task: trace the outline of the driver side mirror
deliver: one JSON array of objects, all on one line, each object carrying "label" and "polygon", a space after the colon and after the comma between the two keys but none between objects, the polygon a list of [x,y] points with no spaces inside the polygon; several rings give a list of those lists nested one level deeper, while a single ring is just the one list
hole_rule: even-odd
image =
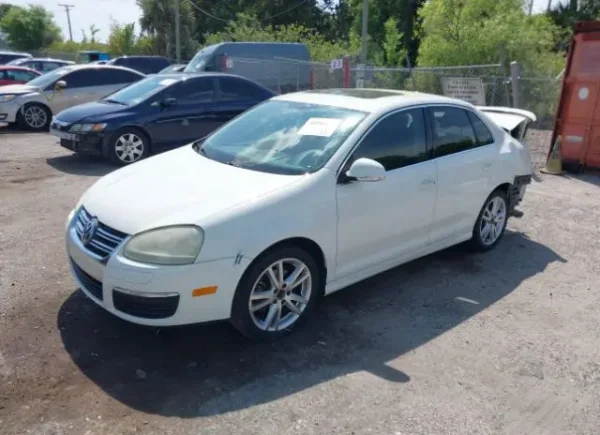
[{"label": "driver side mirror", "polygon": [[366,158],[360,158],[353,162],[351,166],[345,175],[350,180],[362,182],[375,182],[385,180],[385,169],[381,164],[374,160]]},{"label": "driver side mirror", "polygon": [[55,89],[58,90],[62,90],[66,88],[67,86],[67,82],[63,80],[60,80],[56,82]]},{"label": "driver side mirror", "polygon": [[166,108],[173,107],[177,105],[177,99],[173,97],[167,97],[169,98],[165,98],[161,103],[161,107]]}]

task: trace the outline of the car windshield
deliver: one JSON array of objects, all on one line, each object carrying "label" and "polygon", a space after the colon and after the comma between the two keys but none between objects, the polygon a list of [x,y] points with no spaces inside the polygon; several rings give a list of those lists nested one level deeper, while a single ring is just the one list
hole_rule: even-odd
[{"label": "car windshield", "polygon": [[181,64],[173,64],[163,69],[158,73],[161,74],[165,74],[170,73],[177,72],[183,68],[185,66]]},{"label": "car windshield", "polygon": [[155,76],[151,76],[128,86],[104,98],[103,101],[115,103],[130,106],[136,105],[154,95],[169,86],[177,82],[179,80],[174,78]]},{"label": "car windshield", "polygon": [[32,80],[27,83],[28,85],[35,86],[40,88],[44,88],[48,85],[53,83],[59,79],[66,74],[72,71],[73,69],[69,67],[62,67],[64,68],[59,68],[44,74]]},{"label": "car windshield", "polygon": [[195,149],[208,158],[231,165],[249,169],[280,174],[299,175],[316,171],[326,163],[350,134],[365,117],[366,113],[353,110],[313,104],[276,100],[271,100],[253,108],[218,130],[203,142],[194,145]]},{"label": "car windshield", "polygon": [[184,72],[188,73],[189,72],[198,72],[205,71],[206,64],[210,59],[216,47],[214,46],[209,46],[199,51],[184,69]]}]

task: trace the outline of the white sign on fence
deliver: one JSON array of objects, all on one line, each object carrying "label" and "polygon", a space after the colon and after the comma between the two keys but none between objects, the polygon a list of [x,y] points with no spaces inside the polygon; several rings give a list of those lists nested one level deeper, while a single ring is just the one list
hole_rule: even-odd
[{"label": "white sign on fence", "polygon": [[442,77],[441,82],[444,95],[450,97],[466,101],[472,104],[481,106],[485,105],[485,94],[482,79],[479,77],[471,77],[467,78],[463,77]]},{"label": "white sign on fence", "polygon": [[330,68],[331,70],[342,69],[343,67],[343,59],[335,59],[330,62]]}]

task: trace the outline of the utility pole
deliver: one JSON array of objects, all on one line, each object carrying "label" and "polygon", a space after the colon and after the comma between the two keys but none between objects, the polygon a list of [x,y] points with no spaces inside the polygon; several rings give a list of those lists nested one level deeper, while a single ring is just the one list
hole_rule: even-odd
[{"label": "utility pole", "polygon": [[365,66],[367,62],[368,48],[368,0],[363,0],[362,17],[362,55],[361,61]]},{"label": "utility pole", "polygon": [[181,52],[180,29],[180,3],[179,5],[180,0],[174,0],[175,20],[175,35],[176,55],[176,59],[177,63],[181,63]]},{"label": "utility pole", "polygon": [[549,13],[551,11],[552,1],[553,0],[548,0],[547,7],[547,12]]},{"label": "utility pole", "polygon": [[67,15],[69,30],[70,41],[73,41],[72,29],[71,25],[70,14],[70,9],[75,7],[74,5],[64,4],[59,4],[59,6],[64,7]]}]

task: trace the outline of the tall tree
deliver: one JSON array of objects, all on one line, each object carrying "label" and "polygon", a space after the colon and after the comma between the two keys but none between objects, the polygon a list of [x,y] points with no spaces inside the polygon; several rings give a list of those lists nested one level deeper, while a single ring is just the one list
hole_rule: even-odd
[{"label": "tall tree", "polygon": [[9,45],[16,50],[37,50],[46,48],[53,43],[62,39],[60,29],[53,20],[53,15],[42,6],[37,6],[31,5],[26,8],[15,7],[9,8],[7,13],[0,20],[0,31],[6,33]]}]

